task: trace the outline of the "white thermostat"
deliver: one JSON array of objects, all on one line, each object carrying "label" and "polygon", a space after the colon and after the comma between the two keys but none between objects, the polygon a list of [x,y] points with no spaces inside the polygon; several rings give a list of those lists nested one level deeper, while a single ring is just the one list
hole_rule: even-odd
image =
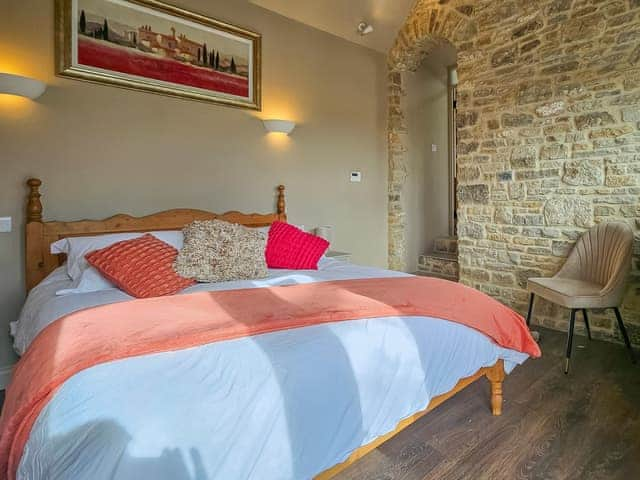
[{"label": "white thermostat", "polygon": [[358,183],[362,181],[362,175],[361,171],[352,171],[350,174],[350,181],[353,183]]},{"label": "white thermostat", "polygon": [[12,218],[10,217],[0,217],[0,232],[4,232],[3,233],[12,231]]}]

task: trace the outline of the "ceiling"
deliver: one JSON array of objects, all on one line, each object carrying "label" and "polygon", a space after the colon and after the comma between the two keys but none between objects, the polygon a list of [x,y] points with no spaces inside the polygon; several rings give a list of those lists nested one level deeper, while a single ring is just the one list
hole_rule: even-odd
[{"label": "ceiling", "polygon": [[[375,50],[385,53],[391,48],[399,30],[404,23],[415,0],[249,0],[249,2],[300,22]],[[365,36],[358,35],[357,26],[362,20],[374,26],[374,32]]]}]

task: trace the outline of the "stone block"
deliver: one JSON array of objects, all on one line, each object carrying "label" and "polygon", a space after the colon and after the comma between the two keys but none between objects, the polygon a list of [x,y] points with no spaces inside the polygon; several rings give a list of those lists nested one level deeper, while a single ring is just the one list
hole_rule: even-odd
[{"label": "stone block", "polygon": [[511,207],[497,207],[495,214],[495,222],[503,224],[511,224],[513,221],[513,213]]},{"label": "stone block", "polygon": [[469,166],[459,167],[457,173],[457,177],[459,181],[464,182],[472,181],[480,179],[481,173],[480,168],[476,165]]},{"label": "stone block", "polygon": [[460,155],[466,155],[474,152],[477,151],[479,146],[478,142],[460,142],[457,146],[457,151],[458,151]]},{"label": "stone block", "polygon": [[591,128],[615,123],[614,117],[608,112],[593,112],[577,116],[574,120],[577,129],[581,130],[587,128]]},{"label": "stone block", "polygon": [[528,82],[521,85],[518,90],[517,97],[517,104],[526,104],[539,102],[549,100],[553,95],[553,86],[548,82],[541,82]]},{"label": "stone block", "polygon": [[564,101],[557,101],[555,102],[549,103],[536,108],[536,114],[540,117],[546,117],[555,116],[564,113],[566,108],[566,105]]},{"label": "stone block", "polygon": [[629,107],[627,108],[623,108],[622,111],[622,120],[626,122],[636,122],[640,121],[640,108],[636,107]]},{"label": "stone block", "polygon": [[508,47],[497,50],[491,57],[491,65],[494,67],[500,67],[505,65],[509,65],[515,63],[518,55],[518,50],[517,45],[513,45]]},{"label": "stone block", "polygon": [[536,166],[536,160],[538,155],[538,151],[537,147],[533,146],[522,146],[518,147],[515,147],[512,151],[510,163],[512,168],[531,168]]},{"label": "stone block", "polygon": [[571,185],[602,185],[604,181],[604,174],[603,161],[599,159],[595,160],[588,160],[574,160],[566,162],[564,168],[564,175],[562,179],[564,183]]},{"label": "stone block", "polygon": [[528,226],[533,225],[544,225],[544,219],[543,215],[535,214],[514,214],[512,220],[514,225],[524,225]]},{"label": "stone block", "polygon": [[478,120],[478,112],[474,111],[468,111],[464,112],[461,112],[457,115],[456,120],[458,129],[464,128],[468,126],[472,126],[476,124]]},{"label": "stone block", "polygon": [[594,218],[593,207],[590,202],[580,198],[574,197],[562,197],[549,200],[545,203],[544,210],[544,217],[547,225],[574,225],[587,228],[594,225]]},{"label": "stone block", "polygon": [[554,143],[545,145],[541,148],[540,155],[540,160],[553,160],[566,158],[568,154],[568,149],[565,144],[557,143]]},{"label": "stone block", "polygon": [[606,177],[605,184],[610,187],[633,186],[638,185],[639,176],[635,175],[611,175],[607,174]]},{"label": "stone block", "polygon": [[462,204],[473,203],[488,204],[489,198],[489,189],[488,185],[484,184],[478,184],[474,185],[462,185],[458,187],[457,192],[458,201]]},{"label": "stone block", "polygon": [[485,234],[484,229],[481,224],[470,222],[461,223],[458,227],[458,231],[459,237],[467,237],[475,239],[480,239],[484,238]]},{"label": "stone block", "polygon": [[537,18],[527,22],[513,30],[511,38],[515,40],[535,32],[543,27],[543,21],[539,18]]},{"label": "stone block", "polygon": [[502,123],[503,127],[519,127],[528,126],[533,123],[533,116],[528,114],[516,114],[506,113],[502,115]]}]

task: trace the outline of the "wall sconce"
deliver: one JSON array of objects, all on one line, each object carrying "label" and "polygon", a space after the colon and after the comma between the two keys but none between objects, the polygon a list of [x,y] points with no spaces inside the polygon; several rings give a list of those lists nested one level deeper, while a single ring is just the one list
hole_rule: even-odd
[{"label": "wall sconce", "polygon": [[0,73],[0,94],[16,95],[26,97],[31,99],[35,99],[41,96],[45,92],[47,85],[43,82],[33,79],[17,75],[5,73]]},{"label": "wall sconce", "polygon": [[280,133],[288,135],[295,129],[296,125],[294,121],[272,119],[270,120],[263,120],[264,128],[270,133]]}]

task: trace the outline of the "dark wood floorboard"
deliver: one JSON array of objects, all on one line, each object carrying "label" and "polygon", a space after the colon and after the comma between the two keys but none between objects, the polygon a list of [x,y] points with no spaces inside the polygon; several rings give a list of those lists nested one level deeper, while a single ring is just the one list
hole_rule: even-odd
[{"label": "dark wood floorboard", "polygon": [[566,377],[563,372],[565,335],[559,332],[541,329],[543,358],[528,361],[507,377],[504,384],[505,402],[502,417],[494,417],[490,415],[488,382],[480,380],[433,411],[336,477],[336,479],[399,480],[521,479],[526,480],[599,479],[640,479],[640,366],[630,364],[625,347],[575,336],[571,373]]}]

